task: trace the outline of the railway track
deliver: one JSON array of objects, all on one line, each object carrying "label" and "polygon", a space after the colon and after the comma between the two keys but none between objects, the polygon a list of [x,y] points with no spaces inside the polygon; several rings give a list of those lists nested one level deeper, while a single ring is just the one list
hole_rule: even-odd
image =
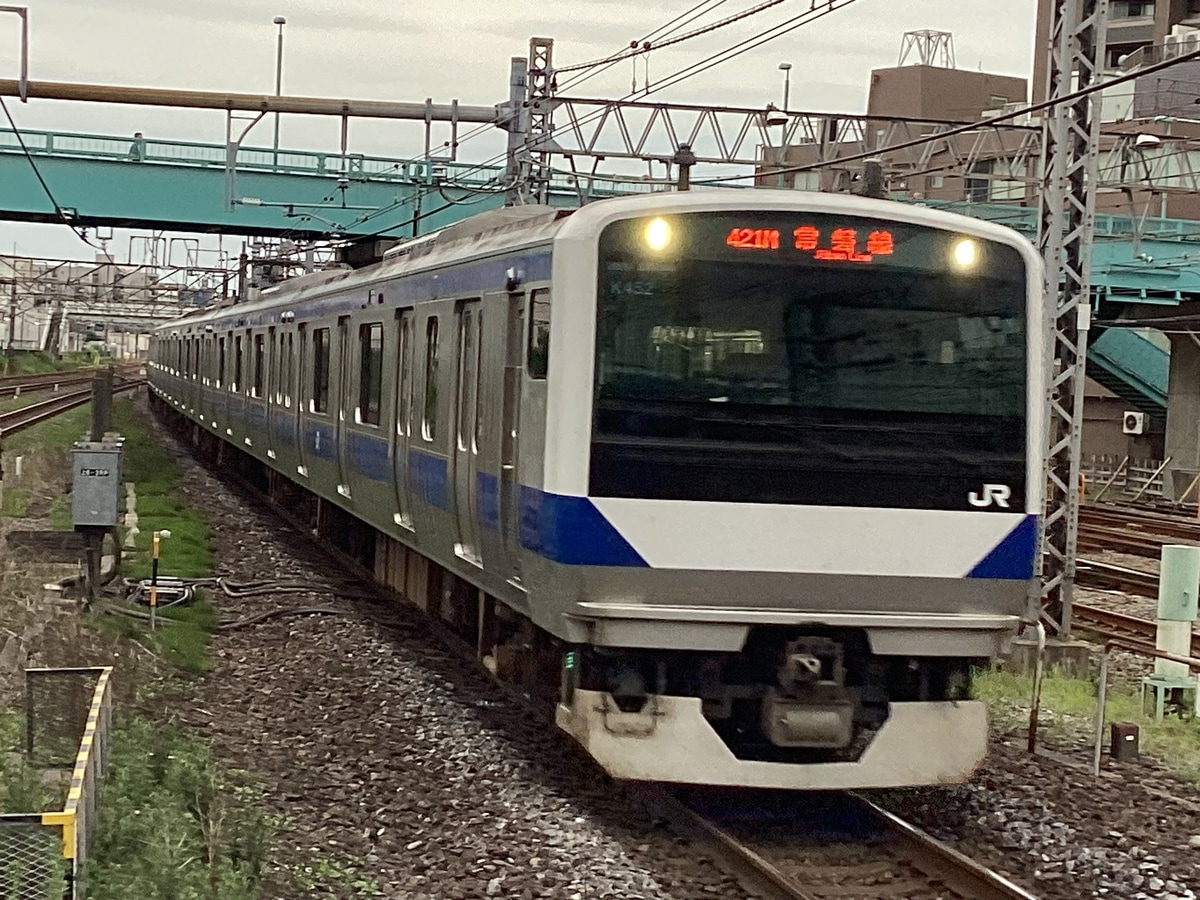
[{"label": "railway track", "polygon": [[1115,550],[1140,555],[1158,556],[1164,543],[1200,544],[1200,521],[1163,513],[1120,507],[1083,506],[1080,510],[1080,546],[1089,549]]},{"label": "railway track", "polygon": [[1140,596],[1157,597],[1158,579],[1157,574],[1095,560],[1082,558],[1077,560],[1077,583],[1089,587],[1100,589],[1116,590]]},{"label": "railway track", "polygon": [[[92,392],[90,388],[61,394],[6,413],[0,413],[0,435],[9,435],[20,431],[91,401]],[[145,379],[135,378],[114,384],[113,394],[130,390],[146,383]]]},{"label": "railway track", "polygon": [[[91,384],[94,378],[101,370],[94,368],[85,368],[45,373],[16,375],[0,377],[0,399],[19,396],[26,393],[44,392],[50,390],[56,391],[62,388]],[[140,363],[117,366],[115,371],[119,376],[130,377],[140,367]]]},{"label": "railway track", "polygon": [[951,897],[967,900],[1035,900],[1034,895],[865,798],[853,793],[773,796],[684,793],[678,795],[656,790],[641,798],[655,814],[668,820],[678,829],[704,842],[719,863],[750,891],[770,900],[815,900],[832,897],[867,900],[940,900]]}]

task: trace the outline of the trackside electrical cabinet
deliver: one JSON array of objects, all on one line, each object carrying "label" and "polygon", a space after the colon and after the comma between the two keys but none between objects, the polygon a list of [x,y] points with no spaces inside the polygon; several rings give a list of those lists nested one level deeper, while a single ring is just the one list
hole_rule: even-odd
[{"label": "trackside electrical cabinet", "polygon": [[98,442],[79,442],[72,449],[73,474],[72,497],[72,522],[76,527],[85,526],[111,527],[117,524],[122,476],[122,447],[120,443]]}]

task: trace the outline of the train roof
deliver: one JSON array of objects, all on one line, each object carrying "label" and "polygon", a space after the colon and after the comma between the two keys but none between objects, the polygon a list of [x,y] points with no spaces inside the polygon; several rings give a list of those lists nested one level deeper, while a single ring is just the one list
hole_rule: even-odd
[{"label": "train roof", "polygon": [[281,303],[298,303],[315,294],[368,286],[379,280],[418,270],[535,246],[559,237],[566,240],[587,239],[610,221],[631,215],[731,209],[804,209],[865,215],[942,228],[958,228],[971,234],[1020,247],[1032,263],[1029,241],[1010,229],[986,221],[917,205],[838,194],[763,189],[731,190],[664,192],[606,199],[572,209],[533,204],[486,211],[429,234],[399,243],[387,251],[382,262],[359,269],[328,270],[297,277],[263,290],[257,299],[194,311],[163,324],[160,329],[195,323],[196,319],[221,318],[233,314],[258,312]]}]

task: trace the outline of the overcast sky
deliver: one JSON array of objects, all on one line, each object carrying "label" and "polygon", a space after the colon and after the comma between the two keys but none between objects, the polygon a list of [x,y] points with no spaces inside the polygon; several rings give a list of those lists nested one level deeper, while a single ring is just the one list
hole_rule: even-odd
[{"label": "overcast sky", "polygon": [[[530,35],[553,37],[556,66],[591,60],[616,51],[695,6],[695,0],[447,0],[419,3],[389,0],[28,0],[31,38],[30,78],[39,80],[269,93],[274,90],[277,15],[286,16],[283,85],[286,94],[351,98],[493,104],[506,98],[510,57],[526,55]],[[732,106],[758,106],[783,100],[780,62],[791,61],[791,109],[864,112],[870,69],[896,64],[904,31],[933,29],[953,32],[958,67],[1027,77],[1031,71],[1036,0],[856,0],[849,6],[656,95],[664,100]],[[149,137],[222,143],[225,119],[221,113],[10,99],[8,105],[21,128],[127,136],[140,129]],[[785,0],[775,8],[715,32],[650,55],[650,83],[807,9],[811,0]],[[64,228],[0,222],[0,251],[26,255],[88,257],[93,252]],[[409,156],[421,153],[423,125],[351,120],[350,150],[374,155]],[[336,151],[340,137],[337,119],[283,117],[280,146]],[[569,93],[576,96],[621,97],[630,90],[631,64],[625,61]],[[17,77],[19,40],[18,17],[0,13],[0,77]],[[459,152],[466,161],[484,161],[504,147],[498,132],[466,143]],[[728,0],[698,25],[756,5],[750,0]],[[246,142],[270,146],[270,123],[264,121]],[[121,232],[112,248],[123,256],[129,239]]]}]

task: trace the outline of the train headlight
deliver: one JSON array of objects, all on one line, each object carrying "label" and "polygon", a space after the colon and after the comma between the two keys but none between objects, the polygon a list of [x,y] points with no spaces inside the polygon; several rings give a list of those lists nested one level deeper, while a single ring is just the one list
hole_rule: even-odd
[{"label": "train headlight", "polygon": [[648,223],[644,232],[644,239],[650,250],[657,252],[664,250],[671,242],[672,235],[671,228],[667,221],[662,218],[655,218]]},{"label": "train headlight", "polygon": [[954,265],[960,269],[970,269],[975,267],[979,259],[979,248],[976,241],[964,238],[957,241],[953,246],[952,257]]}]

